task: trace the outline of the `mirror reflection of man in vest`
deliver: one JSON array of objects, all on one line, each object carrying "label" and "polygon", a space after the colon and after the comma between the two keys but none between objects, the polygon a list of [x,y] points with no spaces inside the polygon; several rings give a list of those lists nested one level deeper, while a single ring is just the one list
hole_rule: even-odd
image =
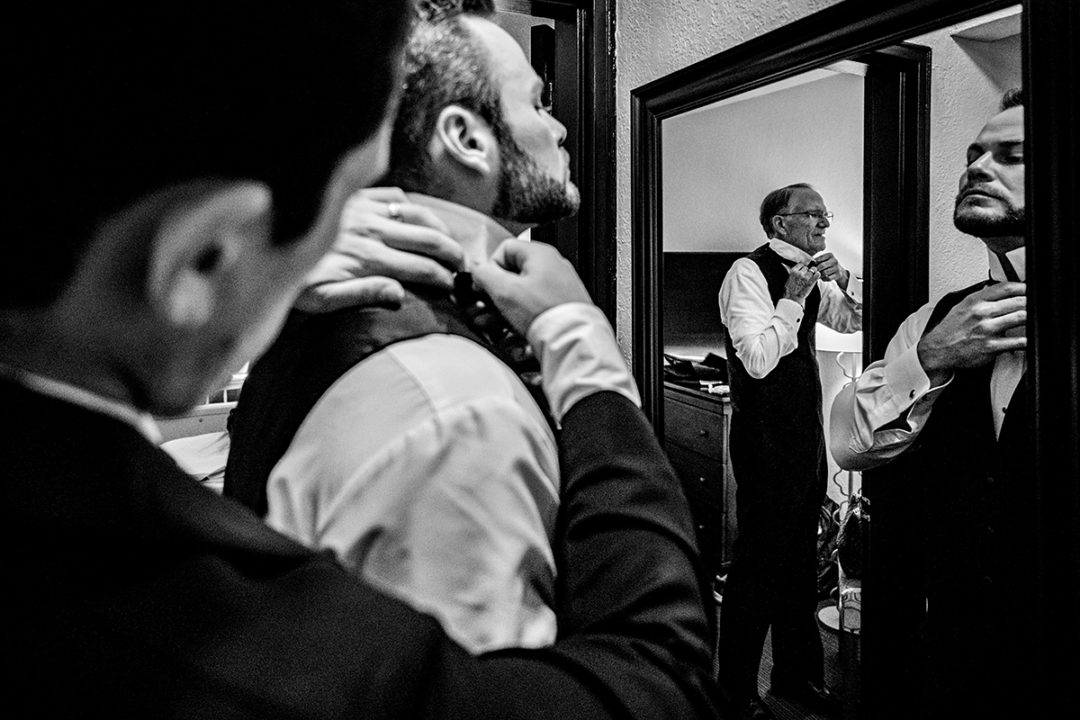
[{"label": "mirror reflection of man in vest", "polygon": [[[843,389],[832,406],[830,447],[841,467],[861,470],[883,465],[873,482],[889,493],[889,504],[875,500],[874,519],[891,524],[888,536],[876,532],[872,543],[881,616],[880,653],[892,669],[886,681],[899,683],[886,703],[904,717],[1027,717],[1022,705],[1023,607],[1016,589],[1022,585],[1025,544],[1032,534],[1022,530],[1032,516],[1018,487],[1032,466],[1028,411],[1021,383],[1026,369],[1025,188],[1023,99],[1018,89],[1004,95],[1000,112],[991,118],[968,148],[953,215],[957,230],[981,239],[988,250],[989,278],[924,306],[906,319],[889,343],[884,359],[868,365],[861,377]],[[896,560],[888,573],[877,565]]]},{"label": "mirror reflection of man in vest", "polygon": [[845,334],[861,330],[861,281],[851,275],[824,246],[831,217],[820,194],[803,182],[772,191],[762,201],[760,219],[769,242],[733,264],[719,291],[720,316],[727,330],[727,350],[733,409],[729,448],[735,478],[738,533],[733,550],[733,563],[725,586],[719,630],[719,681],[738,718],[772,718],[757,691],[757,678],[764,640],[771,625],[773,654],[772,693],[795,700],[818,712],[835,712],[837,704],[823,682],[823,650],[817,624],[816,547],[819,512],[826,493],[827,465],[822,417],[822,393],[815,346],[816,321]]}]

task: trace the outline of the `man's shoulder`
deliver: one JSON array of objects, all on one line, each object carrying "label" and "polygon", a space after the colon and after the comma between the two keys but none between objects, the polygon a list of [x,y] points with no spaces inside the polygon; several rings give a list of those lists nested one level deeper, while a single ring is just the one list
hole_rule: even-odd
[{"label": "man's shoulder", "polygon": [[[453,334],[433,333],[419,337],[400,341],[388,346],[361,362],[349,372],[359,376],[398,377],[406,384],[422,391],[432,398],[449,398],[466,399],[511,393],[514,383],[520,382],[512,370],[489,350],[471,339]],[[376,394],[385,394],[388,385],[381,388],[371,388]],[[365,392],[361,386],[358,391]]]},{"label": "man's shoulder", "polygon": [[741,256],[732,263],[732,269],[738,268],[742,272],[755,272],[760,274],[761,268],[758,258],[760,258],[753,253]]},{"label": "man's shoulder", "polygon": [[721,285],[721,292],[729,292],[736,288],[743,287],[746,283],[759,284],[765,280],[765,276],[761,267],[750,254],[737,258],[731,265],[725,275]]},{"label": "man's shoulder", "polygon": [[164,452],[128,424],[102,414],[33,393],[27,393],[22,432],[5,434],[0,443],[10,477],[9,492],[16,528],[25,527],[22,537],[40,537],[40,542],[66,546],[65,552],[92,555],[106,544],[115,560],[119,551],[131,556],[159,557],[165,551],[195,556],[213,547],[298,557],[308,552],[266,528],[252,513],[196,483]]},{"label": "man's shoulder", "polygon": [[[398,342],[375,353],[345,372],[321,397],[304,420],[273,475],[306,484],[316,477],[323,489],[355,483],[359,479],[388,481],[384,499],[445,483],[447,478],[429,472],[433,464],[478,453],[487,461],[520,451],[521,446],[536,448],[533,438],[550,431],[542,412],[519,379],[489,351],[464,337],[435,334]],[[387,467],[405,465],[425,469],[414,477],[389,477]],[[542,454],[557,468],[557,452],[553,436]]]},{"label": "man's shoulder", "polygon": [[[312,409],[302,429],[307,434],[317,427],[321,444],[329,441],[325,434],[390,438],[394,435],[410,431],[422,423],[437,423],[473,408],[489,413],[497,407],[524,412],[541,420],[543,416],[519,378],[490,351],[469,339],[451,334],[435,333],[394,343],[369,356],[346,371],[327,390]],[[367,427],[367,432],[359,433],[358,427]]]}]

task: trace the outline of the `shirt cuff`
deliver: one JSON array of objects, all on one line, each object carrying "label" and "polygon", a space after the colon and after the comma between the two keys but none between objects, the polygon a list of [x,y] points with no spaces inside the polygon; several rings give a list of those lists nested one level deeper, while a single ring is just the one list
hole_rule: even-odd
[{"label": "shirt cuff", "polygon": [[619,393],[639,407],[641,403],[637,387],[625,363],[611,327],[603,313],[594,305],[587,303],[566,303],[547,310],[534,320],[527,333],[527,338],[536,356],[540,360],[544,391],[557,424],[576,402],[596,392],[611,391]]},{"label": "shirt cuff", "polygon": [[860,305],[863,301],[863,296],[864,282],[862,278],[856,276],[849,271],[849,275],[848,286],[844,291],[846,295]]},{"label": "shirt cuff", "polygon": [[798,329],[804,314],[804,307],[797,302],[788,298],[781,298],[776,304],[775,313],[779,318],[788,324],[794,329]]},{"label": "shirt cuff", "polygon": [[897,409],[908,408],[925,397],[931,402],[950,381],[939,387],[931,387],[929,379],[918,358],[917,345],[913,345],[886,366],[884,373],[886,383],[893,394],[893,403]]}]

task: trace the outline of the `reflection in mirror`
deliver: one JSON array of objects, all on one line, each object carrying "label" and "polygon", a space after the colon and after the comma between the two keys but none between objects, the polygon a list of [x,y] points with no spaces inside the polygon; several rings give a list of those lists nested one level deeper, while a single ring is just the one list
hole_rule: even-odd
[{"label": "reflection in mirror", "polygon": [[936,299],[945,293],[986,278],[986,250],[980,242],[957,231],[953,225],[953,212],[959,176],[965,164],[965,150],[997,108],[1004,91],[1021,85],[1021,8],[1017,6],[912,38],[909,42],[930,48],[933,62],[931,89],[930,162],[930,299]]},{"label": "reflection in mirror", "polygon": [[[845,60],[825,68],[813,70],[666,120],[662,126],[664,294],[663,315],[663,352],[667,357],[702,362],[709,352],[728,359],[716,300],[721,281],[734,260],[751,252],[768,241],[757,214],[763,198],[773,189],[803,181],[816,189],[833,215],[826,230],[826,247],[856,278],[862,278],[864,81],[866,64]],[[856,371],[862,346],[861,332],[841,334],[819,323],[816,329],[818,351],[830,353],[821,364],[825,394],[838,390],[845,374]],[[850,477],[829,493],[840,503]],[[830,478],[840,471],[833,462]]]},{"label": "reflection in mirror", "polygon": [[[886,65],[863,53],[665,118],[660,125],[659,231],[663,273],[660,315],[663,392],[662,429],[666,447],[687,488],[706,566],[706,580],[713,581],[718,604],[723,605],[733,560],[741,562],[737,502],[755,503],[754,513],[771,513],[791,498],[750,498],[730,460],[732,360],[718,306],[718,292],[733,263],[768,241],[757,213],[768,191],[794,183],[809,182],[833,216],[824,226],[827,248],[853,276],[861,277],[870,254],[871,216],[889,208],[912,228],[912,235],[875,239],[919,251],[918,233],[929,240],[920,279],[887,281],[887,271],[867,294],[867,317],[880,318],[883,305],[897,305],[871,345],[858,333],[836,333],[818,324],[816,349],[827,437],[831,402],[841,388],[881,356],[900,319],[924,303],[987,278],[986,245],[953,226],[954,206],[967,149],[996,110],[1005,90],[1021,85],[1020,6],[1016,6],[909,38],[894,52],[925,58],[930,80],[921,102],[929,105],[929,123],[924,126],[872,98]],[[849,562],[873,564],[880,582],[873,620],[891,656],[874,670],[891,676],[874,687],[906,700],[895,711],[924,716],[962,712],[977,699],[959,696],[946,709],[927,706],[950,688],[977,687],[958,670],[936,679],[927,675],[928,653],[941,652],[940,636],[927,643],[928,575],[917,565],[933,562],[922,524],[936,489],[894,482],[887,486],[883,474],[874,496],[882,511],[869,559],[864,546]],[[825,651],[824,682],[835,690],[850,718],[864,711],[861,658],[862,609],[861,572],[847,572],[835,562],[835,535],[853,497],[862,497],[862,474],[842,469],[828,452],[826,498],[818,517],[817,620]],[[868,180],[889,172],[878,162],[882,147],[915,133],[923,179],[910,197]],[[775,624],[762,653],[757,682],[773,708],[786,703],[783,693],[767,693],[774,656]],[[905,282],[919,290],[899,299],[890,293]],[[808,713],[814,708],[795,700],[790,711]],[[996,624],[980,628],[991,638],[1003,630]],[[733,640],[720,626],[720,643]],[[765,603],[764,590],[753,601]]]},{"label": "reflection in mirror", "polygon": [[[772,678],[780,701],[780,681],[811,681],[824,692],[824,680],[839,688],[834,672],[826,679],[824,656],[835,657],[837,635],[828,635],[832,650],[826,654],[815,614],[821,606],[821,623],[839,629],[838,574],[830,557],[842,505],[857,487],[857,474],[819,465],[825,443],[820,419],[821,380],[828,397],[856,372],[862,347],[860,306],[863,250],[864,176],[863,135],[866,64],[843,60],[665,120],[662,127],[663,340],[665,372],[665,430],[675,465],[686,474],[694,459],[679,448],[681,407],[696,378],[714,397],[713,404],[728,422],[725,500],[719,553],[706,551],[721,608],[717,658],[724,690],[739,707],[756,701],[758,678]],[[830,252],[848,273],[843,285],[854,293],[846,298],[835,282],[816,287],[815,276],[800,296],[785,300],[785,265],[819,257]],[[798,183],[808,184],[779,200],[773,211],[758,215],[764,199],[776,189]],[[718,367],[715,379],[700,371],[688,382],[681,370],[687,362]],[[818,525],[831,541],[823,543],[820,567],[813,565]],[[812,331],[799,322],[804,312],[845,332],[818,323]],[[796,712],[811,710],[806,697],[790,699]],[[699,519],[710,514],[705,504],[697,504]],[[799,214],[803,212],[830,212],[827,218]],[[849,626],[855,610],[849,602]]]},{"label": "reflection in mirror", "polygon": [[[875,652],[873,692],[876,717],[1016,717],[1024,715],[1023,670],[1004,659],[1006,655],[1029,656],[1022,610],[1026,604],[1020,589],[1030,573],[1025,551],[1031,534],[1025,530],[1033,512],[1018,481],[1031,472],[1034,457],[1025,433],[1030,426],[1024,377],[1026,356],[1022,348],[980,360],[949,358],[946,372],[933,372],[926,353],[917,354],[930,383],[913,389],[914,403],[897,418],[880,403],[856,402],[849,390],[837,398],[837,423],[856,422],[875,412],[875,426],[898,428],[870,434],[844,431],[840,453],[857,444],[862,454],[840,459],[865,468],[865,492],[873,507],[873,536],[864,628]],[[902,367],[904,352],[963,314],[962,298],[980,290],[989,275],[993,283],[1026,278],[1022,233],[1024,208],[1023,111],[1018,106],[999,114],[1004,91],[1021,83],[1020,7],[912,38],[910,42],[930,48],[934,59],[931,94],[929,201],[929,302],[908,321],[886,356],[887,365],[870,365],[858,384],[860,398]],[[1012,326],[993,331],[1003,336],[1024,336],[1023,317],[1017,315]],[[917,440],[905,446],[908,429],[918,430]],[[1017,248],[1006,257],[988,251]],[[944,390],[923,393],[948,382]],[[1005,222],[987,223],[994,215]]]}]

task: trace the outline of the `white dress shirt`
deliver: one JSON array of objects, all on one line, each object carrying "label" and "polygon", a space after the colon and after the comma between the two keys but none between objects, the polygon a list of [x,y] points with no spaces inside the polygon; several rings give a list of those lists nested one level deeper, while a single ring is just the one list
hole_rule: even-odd
[{"label": "white dress shirt", "polygon": [[[518,376],[484,348],[460,336],[436,334],[396,343],[365,359],[338,379],[313,407],[268,482],[269,525],[313,547],[328,548],[372,584],[439,618],[448,634],[473,653],[514,646],[537,647],[553,643],[557,628],[553,609],[547,604],[554,594],[555,564],[550,545],[560,489],[558,449],[550,426]],[[535,320],[527,337],[541,363],[545,391],[557,420],[582,397],[600,390],[613,390],[641,404],[605,317],[594,305],[569,303],[547,311]],[[484,247],[488,253],[509,234],[480,213],[422,196],[409,196],[433,209],[450,227],[455,238],[471,237],[467,256]]]},{"label": "white dress shirt", "polygon": [[[913,443],[929,417],[935,400],[952,381],[933,388],[917,356],[917,346],[937,302],[924,305],[904,321],[888,345],[884,358],[868,365],[860,377],[843,388],[832,405],[830,420],[830,448],[839,465],[846,469],[860,470],[876,466],[898,455]],[[1023,350],[999,354],[995,359],[991,377],[989,400],[992,404],[995,432],[999,434],[1007,407],[1026,367],[1026,354]],[[1006,254],[1020,281],[1025,281],[1025,249],[1021,247]],[[988,251],[990,279],[1000,282],[1008,279],[997,254]],[[1011,334],[1022,335],[1024,328],[1016,328]],[[904,418],[903,426],[897,427],[899,418]]]},{"label": "white dress shirt", "polygon": [[[781,359],[795,350],[799,344],[797,335],[804,313],[803,304],[783,297],[774,304],[765,278],[756,262],[746,257],[734,261],[719,290],[720,314],[737,354],[751,378],[762,379],[774,370]],[[834,282],[821,280],[817,283],[821,296],[817,321],[841,333],[860,331],[862,324],[862,281],[851,272],[846,292]],[[772,238],[768,246],[782,258],[797,263],[804,263],[813,259],[808,253],[784,241]]]}]

